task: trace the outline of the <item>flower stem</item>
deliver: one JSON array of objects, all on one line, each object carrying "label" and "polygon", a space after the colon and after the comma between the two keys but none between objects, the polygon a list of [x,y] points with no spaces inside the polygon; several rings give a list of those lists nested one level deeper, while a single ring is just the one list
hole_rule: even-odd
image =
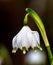
[{"label": "flower stem", "polygon": [[47,48],[48,56],[51,63],[53,60],[52,61],[53,58],[52,53],[50,47],[49,45]]},{"label": "flower stem", "polygon": [[49,59],[51,62],[52,57],[52,53],[50,47],[50,46],[46,33],[45,28],[40,17],[39,16],[35,11],[29,8],[26,8],[26,12],[28,13],[25,18],[27,18],[23,20],[27,21],[28,22],[23,22],[25,23],[23,24],[27,23],[26,24],[29,22],[26,20],[28,20],[27,17],[28,15],[32,17],[34,19],[35,23],[39,29],[41,34],[44,41],[44,43],[47,49]]},{"label": "flower stem", "polygon": [[24,21],[24,25],[28,25],[28,17],[29,13],[28,12],[25,16]]}]

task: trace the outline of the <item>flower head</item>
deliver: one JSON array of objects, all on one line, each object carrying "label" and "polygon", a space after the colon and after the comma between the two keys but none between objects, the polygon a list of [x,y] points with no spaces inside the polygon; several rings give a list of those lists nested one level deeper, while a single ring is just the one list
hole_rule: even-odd
[{"label": "flower head", "polygon": [[15,53],[19,47],[22,51],[23,50],[24,55],[26,53],[26,49],[27,51],[29,47],[33,48],[33,49],[37,47],[37,48],[41,48],[38,46],[40,46],[40,42],[39,33],[37,31],[33,31],[27,26],[23,26],[23,27],[18,34],[14,37],[12,41],[13,51],[11,51]]}]

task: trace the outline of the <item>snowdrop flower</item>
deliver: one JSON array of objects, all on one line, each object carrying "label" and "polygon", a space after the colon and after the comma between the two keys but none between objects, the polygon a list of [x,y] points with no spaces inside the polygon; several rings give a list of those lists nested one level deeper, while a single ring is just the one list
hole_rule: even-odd
[{"label": "snowdrop flower", "polygon": [[17,53],[16,52],[19,47],[22,51],[23,50],[24,55],[26,53],[26,49],[27,51],[29,47],[34,48],[32,49],[38,48],[43,49],[41,48],[40,47],[40,42],[39,33],[37,31],[33,31],[27,26],[23,26],[19,33],[13,38],[12,43],[13,50],[12,51],[13,53]]}]

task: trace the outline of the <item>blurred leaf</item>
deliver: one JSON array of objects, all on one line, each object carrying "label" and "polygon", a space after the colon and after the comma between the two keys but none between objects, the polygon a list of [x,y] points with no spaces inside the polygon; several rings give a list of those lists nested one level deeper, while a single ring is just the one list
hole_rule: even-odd
[{"label": "blurred leaf", "polygon": [[0,57],[2,58],[4,65],[12,65],[12,61],[9,53],[6,47],[2,45],[0,45]]}]

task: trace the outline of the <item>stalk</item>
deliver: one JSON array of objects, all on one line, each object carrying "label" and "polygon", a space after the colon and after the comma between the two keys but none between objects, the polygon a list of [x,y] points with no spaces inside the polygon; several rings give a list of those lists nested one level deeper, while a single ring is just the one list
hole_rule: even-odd
[{"label": "stalk", "polygon": [[[45,28],[43,23],[41,19],[39,16],[35,11],[30,8],[26,8],[26,12],[28,13],[26,15],[24,19],[24,25],[28,23],[28,15],[31,16],[34,19],[34,21],[37,26],[39,29],[43,39],[46,48],[47,49],[48,56],[51,64],[51,63],[53,57],[52,57],[52,52],[51,51],[50,45],[47,37],[47,38],[46,31],[45,31]],[[52,64],[51,65],[52,65]]]}]

